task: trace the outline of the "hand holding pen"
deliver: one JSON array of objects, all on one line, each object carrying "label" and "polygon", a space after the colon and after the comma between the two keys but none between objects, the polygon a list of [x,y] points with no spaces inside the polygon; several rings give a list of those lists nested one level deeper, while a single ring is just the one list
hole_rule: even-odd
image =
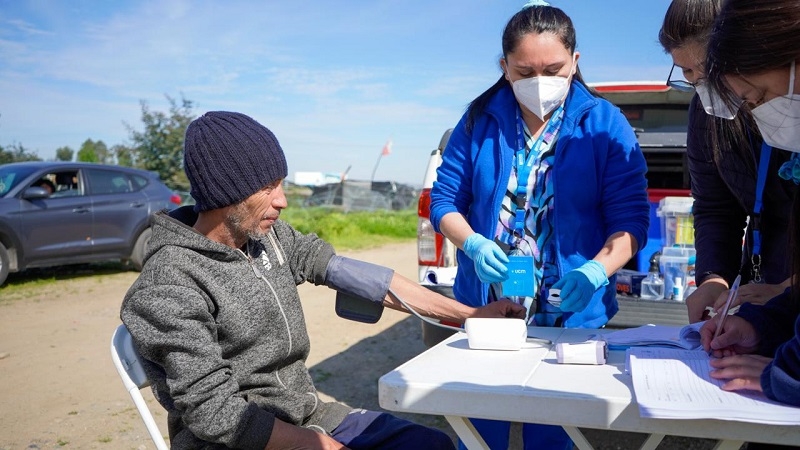
[{"label": "hand holding pen", "polygon": [[736,300],[742,276],[738,275],[731,286],[727,299],[719,312],[714,318],[707,320],[701,329],[701,343],[710,356],[721,357],[744,353],[751,353],[756,350],[759,339],[753,327],[746,321],[738,317],[734,317],[728,321],[730,309]]},{"label": "hand holding pen", "polygon": [[720,321],[713,319],[707,320],[700,329],[701,343],[704,349],[711,355],[717,357],[724,357],[739,354],[745,354],[754,353],[758,348],[760,342],[760,338],[755,329],[749,322],[740,317],[734,315],[727,318],[723,324],[723,328],[717,327]]},{"label": "hand holding pen", "polygon": [[739,290],[739,283],[743,280],[740,274],[734,281],[728,294],[728,298],[719,314],[708,320],[700,329],[700,342],[709,355],[719,357],[745,353],[753,353],[758,347],[759,337],[752,325],[748,321],[736,316],[728,316],[731,306],[736,300],[736,295]]},{"label": "hand holding pen", "polygon": [[[712,320],[718,321],[710,343],[717,339],[724,328],[724,325],[729,313],[731,306],[736,299],[741,280],[741,275],[737,275],[737,276],[730,288],[727,299],[718,315],[713,318]],[[710,356],[713,354],[709,346],[708,352]]]}]

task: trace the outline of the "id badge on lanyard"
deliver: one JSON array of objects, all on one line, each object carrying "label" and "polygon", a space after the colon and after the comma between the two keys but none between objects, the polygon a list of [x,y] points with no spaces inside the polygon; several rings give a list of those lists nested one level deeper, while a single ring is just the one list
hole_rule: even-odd
[{"label": "id badge on lanyard", "polygon": [[508,279],[502,282],[503,295],[511,297],[535,297],[535,278],[534,259],[532,255],[525,255],[518,248],[525,235],[525,219],[527,196],[527,185],[535,157],[532,153],[538,146],[543,139],[545,132],[540,135],[532,147],[531,154],[526,158],[526,146],[522,121],[519,110],[517,108],[517,150],[515,156],[517,172],[517,187],[515,192],[516,198],[513,220],[513,241],[510,243],[512,250],[508,257],[509,261],[508,268]]},{"label": "id badge on lanyard", "polygon": [[532,256],[528,255],[509,255],[508,272],[508,278],[502,282],[502,291],[504,296],[515,297],[534,297],[534,261]]}]

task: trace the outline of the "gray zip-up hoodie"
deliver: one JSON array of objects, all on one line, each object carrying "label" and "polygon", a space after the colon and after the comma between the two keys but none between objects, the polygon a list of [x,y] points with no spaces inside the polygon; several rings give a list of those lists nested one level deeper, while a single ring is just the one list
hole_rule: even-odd
[{"label": "gray zip-up hoodie", "polygon": [[305,364],[310,346],[297,288],[298,284],[308,281],[318,285],[325,283],[326,268],[334,255],[333,248],[315,235],[299,233],[285,222],[277,221],[268,236],[258,241],[249,240],[246,251],[234,249],[208,239],[190,227],[196,216],[184,208],[172,213],[184,223],[162,212],[154,215],[151,222],[153,231],[142,272],[125,297],[120,316],[131,333],[136,347],[142,357],[156,397],[169,414],[169,432],[172,449],[223,448],[263,449],[269,440],[275,418],[297,425],[332,431],[351,409],[344,405],[320,402]]}]

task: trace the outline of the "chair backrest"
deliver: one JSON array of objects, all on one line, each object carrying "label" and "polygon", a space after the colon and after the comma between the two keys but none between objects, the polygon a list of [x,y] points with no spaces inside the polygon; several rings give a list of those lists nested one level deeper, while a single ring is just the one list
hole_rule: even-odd
[{"label": "chair backrest", "polygon": [[136,407],[146,426],[148,432],[158,450],[167,450],[168,448],[147,404],[139,390],[150,385],[138,354],[134,348],[132,338],[125,325],[121,323],[114,332],[111,341],[111,352],[112,360],[126,389],[130,395]]}]

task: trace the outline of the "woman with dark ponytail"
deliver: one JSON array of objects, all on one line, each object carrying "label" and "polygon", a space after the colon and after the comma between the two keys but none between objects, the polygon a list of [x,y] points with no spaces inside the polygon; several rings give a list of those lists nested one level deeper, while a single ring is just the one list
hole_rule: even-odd
[{"label": "woman with dark ponytail", "polygon": [[[560,9],[538,0],[530,2],[509,20],[502,35],[501,75],[496,83],[472,101],[450,137],[431,194],[431,221],[436,230],[444,234],[461,249],[457,255],[459,268],[453,287],[455,298],[464,303],[477,306],[501,299],[510,299],[526,307],[528,324],[538,326],[600,328],[618,311],[614,276],[645,243],[649,224],[649,207],[646,190],[646,164],[632,128],[618,108],[596,95],[584,83],[578,65],[575,30],[571,19]],[[525,449],[572,449],[573,444],[562,427],[524,423],[523,434]],[[491,449],[508,448],[510,423],[506,422],[471,419]],[[560,289],[560,302],[547,300]]]}]

